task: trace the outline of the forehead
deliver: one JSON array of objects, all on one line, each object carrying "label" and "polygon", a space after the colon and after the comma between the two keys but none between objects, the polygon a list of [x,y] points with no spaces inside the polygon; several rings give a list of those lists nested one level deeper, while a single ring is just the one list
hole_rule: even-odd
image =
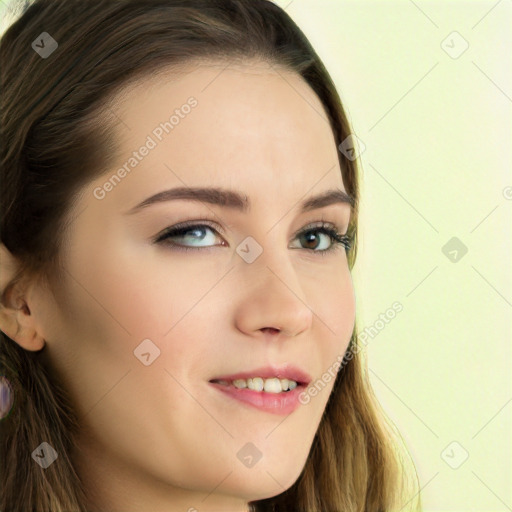
[{"label": "forehead", "polygon": [[[155,75],[147,76],[126,87],[118,94],[115,109],[120,119],[116,126],[121,141],[137,143],[133,138],[141,133],[150,133],[162,122],[168,121],[173,113],[181,114],[179,125],[172,129],[172,137],[167,137],[166,142],[171,144],[173,139],[182,139],[200,136],[201,140],[196,140],[197,146],[213,142],[217,148],[220,142],[225,149],[231,146],[234,150],[238,141],[246,146],[271,140],[283,144],[299,137],[310,141],[308,145],[315,145],[322,141],[329,147],[334,142],[329,120],[318,97],[301,76],[289,70],[260,61],[242,63],[198,61],[181,68],[162,70]],[[180,113],[191,97],[198,103],[190,113]]]},{"label": "forehead", "polygon": [[210,185],[248,190],[255,187],[279,194],[291,189],[301,195],[322,179],[322,189],[333,187],[343,188],[336,144],[328,118],[321,102],[309,85],[297,73],[262,62],[235,63],[200,61],[183,68],[165,70],[131,84],[118,93],[112,107],[117,119],[114,130],[119,146],[116,164],[120,166],[127,162],[135,151],[151,139],[153,148],[130,172],[129,185],[123,186],[126,193],[154,193],[164,185],[206,186]]}]

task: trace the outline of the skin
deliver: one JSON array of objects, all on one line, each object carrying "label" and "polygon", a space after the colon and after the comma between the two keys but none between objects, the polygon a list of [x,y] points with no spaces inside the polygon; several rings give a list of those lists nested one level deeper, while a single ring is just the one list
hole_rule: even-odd
[{"label": "skin", "polygon": [[[36,279],[19,286],[1,310],[0,328],[26,350],[43,350],[48,363],[69,392],[83,428],[73,458],[87,487],[91,511],[247,511],[249,501],[274,496],[288,488],[300,477],[334,382],[287,417],[260,411],[225,396],[207,383],[212,378],[274,363],[291,363],[307,371],[315,382],[347,348],[354,324],[356,302],[344,247],[322,255],[318,251],[334,242],[319,231],[310,246],[296,235],[309,224],[325,220],[345,233],[351,216],[349,204],[335,204],[299,215],[298,206],[305,198],[332,188],[344,189],[334,137],[319,99],[299,75],[258,62],[229,65],[203,62],[181,73],[153,75],[132,85],[117,97],[115,112],[121,121],[114,128],[120,145],[116,164],[105,175],[86,186],[70,215],[75,216],[64,249],[63,259],[67,277],[53,294]],[[248,213],[186,200],[158,203],[129,216],[125,212],[154,193],[180,186],[215,186],[240,191],[249,197],[252,207]],[[199,104],[102,200],[92,194],[144,143],[149,133],[193,95]],[[226,232],[205,230],[206,237],[174,240],[180,244],[205,248],[185,253],[153,240],[162,230],[179,222],[209,220]],[[250,265],[237,254],[236,246],[250,235],[264,248],[262,254]],[[132,352],[147,337],[160,349],[160,356],[147,367]],[[249,441],[263,453],[259,463],[248,469],[235,455]],[[5,247],[1,246],[2,288],[14,274],[16,263]]]}]

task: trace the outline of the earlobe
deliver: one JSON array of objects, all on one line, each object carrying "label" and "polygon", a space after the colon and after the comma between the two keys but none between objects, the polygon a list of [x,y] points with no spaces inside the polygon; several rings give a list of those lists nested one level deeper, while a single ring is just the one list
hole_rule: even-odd
[{"label": "earlobe", "polygon": [[44,338],[37,332],[35,320],[26,301],[23,297],[21,287],[21,283],[13,283],[16,273],[18,267],[15,259],[3,244],[0,245],[0,330],[11,339],[26,350],[33,351],[41,350],[44,346],[45,342]]},{"label": "earlobe", "polygon": [[26,304],[16,309],[0,305],[0,330],[12,340],[26,350],[31,351],[37,351],[42,349],[45,344],[44,338],[40,336],[34,327],[34,321]]}]

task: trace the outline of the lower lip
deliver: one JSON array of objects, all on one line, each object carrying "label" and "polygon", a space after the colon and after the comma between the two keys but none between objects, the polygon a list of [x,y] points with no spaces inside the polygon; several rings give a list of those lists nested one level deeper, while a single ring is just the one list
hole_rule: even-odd
[{"label": "lower lip", "polygon": [[245,403],[257,409],[262,411],[280,415],[288,415],[297,409],[300,404],[299,397],[305,387],[304,385],[299,385],[294,389],[290,391],[278,393],[261,392],[248,389],[239,389],[231,385],[227,386],[210,382],[209,384],[223,393],[235,399]]}]

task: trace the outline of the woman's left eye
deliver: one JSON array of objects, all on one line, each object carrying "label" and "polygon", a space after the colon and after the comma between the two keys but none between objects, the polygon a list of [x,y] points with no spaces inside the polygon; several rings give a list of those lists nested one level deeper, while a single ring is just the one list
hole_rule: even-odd
[{"label": "woman's left eye", "polygon": [[[334,225],[322,222],[318,225],[309,226],[298,233],[296,238],[306,245],[305,249],[325,255],[327,253],[343,248],[347,251],[351,248],[352,238],[345,234],[341,234]],[[182,245],[182,241],[197,242],[202,242],[206,239],[208,242],[207,232],[219,234],[213,227],[207,224],[181,224],[165,229],[154,241],[154,243],[163,243],[177,250],[197,250],[210,248],[213,245],[193,246]],[[321,234],[327,242],[327,248],[319,249],[317,248],[323,245],[320,236]],[[210,236],[210,241],[214,241],[216,235]],[[176,240],[182,240],[178,244]]]}]

